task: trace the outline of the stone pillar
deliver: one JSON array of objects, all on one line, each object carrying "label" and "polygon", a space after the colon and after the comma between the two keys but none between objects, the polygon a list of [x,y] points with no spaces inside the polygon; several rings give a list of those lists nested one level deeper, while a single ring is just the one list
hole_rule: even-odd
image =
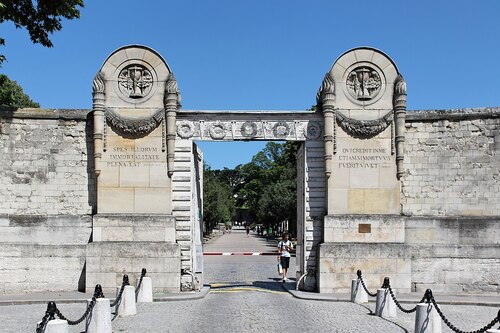
[{"label": "stone pillar", "polygon": [[415,316],[415,333],[442,333],[441,324],[441,319],[434,307],[432,303],[418,303]]},{"label": "stone pillar", "polygon": [[[323,82],[317,97],[324,117],[324,123],[325,159],[325,170],[327,185],[327,191],[326,195],[328,204],[331,200],[329,199],[331,196],[329,190],[333,188],[332,182],[330,179],[333,167],[333,161],[332,161],[335,148],[335,114],[334,110],[335,106],[335,87],[333,78],[331,74],[327,73],[324,78]],[[327,206],[327,214],[332,213],[332,208],[329,203]]]},{"label": "stone pillar", "polygon": [[[106,298],[97,298],[94,307],[90,316],[90,321],[88,321],[86,331],[88,333],[112,333],[111,314],[110,304],[110,300]],[[90,303],[91,299],[86,302]]]},{"label": "stone pillar", "polygon": [[[391,296],[388,288],[380,288],[377,290],[376,303],[376,307],[375,314],[380,317],[385,318],[395,318],[397,315],[397,308],[395,303]],[[396,290],[392,289],[394,294],[396,293]]]},{"label": "stone pillar", "polygon": [[405,132],[406,100],[407,93],[406,92],[406,83],[402,75],[400,73],[395,81],[394,88],[394,101],[395,127],[395,139],[394,137],[396,152],[397,178],[400,179],[404,172],[403,164],[404,158],[404,152]]},{"label": "stone pillar", "polygon": [[118,49],[108,57],[94,79],[93,86],[95,170],[97,176],[97,213],[93,216],[92,231],[92,242],[86,246],[86,288],[89,292],[95,284],[101,284],[105,293],[113,290],[120,281],[123,273],[127,273],[131,276],[138,276],[142,268],[146,268],[155,282],[155,292],[176,292],[180,290],[180,247],[176,238],[176,221],[172,211],[172,177],[175,148],[175,120],[180,98],[175,79],[169,67],[162,57],[152,49],[143,46],[133,45]]},{"label": "stone pillar", "polygon": [[69,326],[67,321],[65,320],[57,319],[53,319],[48,322],[45,330],[44,333],[69,333]]},{"label": "stone pillar", "polygon": [[364,289],[359,279],[352,279],[351,288],[351,302],[358,304],[367,303],[368,303],[368,295]]},{"label": "stone pillar", "polygon": [[94,147],[95,169],[96,176],[99,176],[101,169],[101,162],[102,154],[104,147],[103,145],[105,120],[104,116],[105,104],[105,90],[104,75],[100,70],[96,75],[93,82],[93,125]]}]

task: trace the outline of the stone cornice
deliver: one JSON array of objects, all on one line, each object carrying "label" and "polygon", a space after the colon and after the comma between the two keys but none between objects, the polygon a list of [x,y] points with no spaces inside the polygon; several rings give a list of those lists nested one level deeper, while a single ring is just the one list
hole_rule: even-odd
[{"label": "stone cornice", "polygon": [[[239,120],[250,119],[254,120],[258,117],[263,120],[278,119],[289,119],[291,113],[296,120],[305,119],[309,119],[313,120],[322,119],[321,115],[314,111],[292,110],[283,111],[261,110],[210,110],[184,110],[177,113],[177,120],[198,119],[213,119],[215,115],[219,115],[219,120]],[[408,110],[406,116],[406,122],[414,122],[444,120],[460,120],[473,119],[496,118],[500,118],[500,107],[484,107],[482,108],[446,109],[442,110]],[[86,120],[88,115],[93,110],[89,109],[57,109],[35,108],[17,108],[0,107],[0,119],[16,118],[33,119],[50,119],[73,120]]]}]

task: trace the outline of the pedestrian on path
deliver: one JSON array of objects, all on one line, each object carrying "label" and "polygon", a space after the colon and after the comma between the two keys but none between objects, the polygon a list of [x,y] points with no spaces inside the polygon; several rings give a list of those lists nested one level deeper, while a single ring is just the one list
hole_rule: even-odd
[{"label": "pedestrian on path", "polygon": [[247,237],[249,237],[250,229],[250,227],[247,223],[246,228],[246,233]]},{"label": "pedestrian on path", "polygon": [[293,245],[289,239],[289,235],[288,233],[284,233],[282,237],[282,239],[278,244],[278,250],[280,254],[279,259],[281,263],[282,269],[282,282],[286,282],[287,280],[287,271],[289,267],[290,259],[291,256],[290,251],[292,250],[293,246]]}]

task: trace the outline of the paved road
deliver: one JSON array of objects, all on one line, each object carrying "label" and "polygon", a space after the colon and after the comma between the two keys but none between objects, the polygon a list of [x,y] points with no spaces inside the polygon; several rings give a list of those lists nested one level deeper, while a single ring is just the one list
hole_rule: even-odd
[{"label": "paved road", "polygon": [[[161,332],[321,332],[382,332],[386,333],[413,332],[414,314],[408,315],[398,312],[398,318],[389,321],[372,315],[374,304],[358,305],[346,302],[331,302],[304,300],[295,298],[284,290],[278,276],[276,266],[276,256],[220,256],[205,258],[205,279],[215,286],[204,299],[146,304],[139,304],[137,316],[117,319],[113,324],[113,332],[146,332],[150,333]],[[45,305],[0,306],[0,332],[34,332],[35,324],[45,312]],[[234,231],[209,242],[205,249],[209,251],[237,252],[244,251],[258,252],[274,250],[276,243],[268,242],[252,233],[248,238],[243,231]],[[443,310],[448,316],[453,324],[464,330],[474,330],[483,326],[495,317],[499,309],[494,307],[443,305]],[[60,304],[60,309],[69,319],[74,319],[83,313],[85,306],[81,304]],[[83,324],[70,329],[71,333],[83,332]],[[452,332],[445,327],[442,332]]]}]

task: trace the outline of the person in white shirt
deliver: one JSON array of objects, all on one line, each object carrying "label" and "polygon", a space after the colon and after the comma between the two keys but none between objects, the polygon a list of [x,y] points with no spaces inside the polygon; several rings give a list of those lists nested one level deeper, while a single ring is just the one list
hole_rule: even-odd
[{"label": "person in white shirt", "polygon": [[280,261],[282,268],[282,282],[286,282],[287,280],[287,271],[289,267],[290,258],[291,256],[290,251],[292,250],[293,246],[292,242],[289,239],[289,234],[284,232],[282,240],[278,243],[278,250],[280,254],[278,258]]}]

